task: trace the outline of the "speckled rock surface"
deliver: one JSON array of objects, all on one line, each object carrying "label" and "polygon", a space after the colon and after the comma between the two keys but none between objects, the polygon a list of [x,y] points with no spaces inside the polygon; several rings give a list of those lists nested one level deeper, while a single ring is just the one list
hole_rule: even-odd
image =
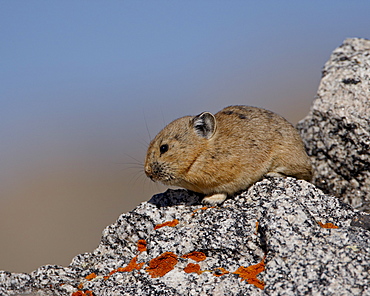
[{"label": "speckled rock surface", "polygon": [[[0,271],[0,296],[67,295],[73,296],[112,295],[303,295],[370,295],[370,216],[357,211],[334,196],[327,195],[310,183],[292,178],[269,178],[255,184],[248,190],[216,207],[205,207],[200,204],[201,197],[185,190],[169,190],[141,204],[132,211],[121,215],[116,222],[105,229],[99,246],[94,252],[77,255],[68,267],[49,265],[41,267],[30,274],[23,274]],[[309,115],[298,124],[316,170],[314,180],[318,186],[361,209],[369,209],[370,163],[369,158],[370,136],[369,113],[370,81],[369,77],[370,59],[370,41],[359,39],[347,39],[342,46],[335,50],[325,67],[317,97]]]},{"label": "speckled rock surface", "polygon": [[351,226],[351,221],[360,217],[350,206],[344,204],[334,197],[325,195],[310,183],[292,178],[269,178],[257,183],[247,191],[217,207],[204,207],[199,202],[201,197],[183,190],[171,190],[155,196],[149,201],[143,203],[129,213],[121,215],[116,222],[104,230],[101,243],[95,252],[77,255],[69,267],[44,266],[30,274],[12,274],[0,271],[0,295],[212,295],[370,295],[370,232],[361,227]]},{"label": "speckled rock surface", "polygon": [[334,50],[328,62],[325,64],[319,89],[308,116],[297,125],[299,129],[315,168],[315,172],[313,182],[327,193],[333,194],[358,209],[370,212],[370,40],[360,39],[347,39],[341,46]]}]

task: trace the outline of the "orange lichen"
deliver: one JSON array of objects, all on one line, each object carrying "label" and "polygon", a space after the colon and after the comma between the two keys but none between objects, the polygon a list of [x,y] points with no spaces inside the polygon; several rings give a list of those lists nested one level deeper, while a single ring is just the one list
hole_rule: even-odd
[{"label": "orange lichen", "polygon": [[193,216],[195,212],[196,213],[198,211],[202,210],[206,210],[210,208],[215,208],[215,206],[207,207],[209,206],[206,206],[193,210],[193,214],[192,214]]},{"label": "orange lichen", "polygon": [[177,263],[178,262],[177,255],[172,252],[166,252],[161,255],[151,260],[150,259],[149,265],[146,269],[146,270],[150,275],[152,278],[161,277],[165,275],[167,273],[172,270]]},{"label": "orange lichen", "polygon": [[147,244],[146,240],[143,239],[139,239],[141,240],[138,240],[137,245],[138,250],[140,253],[146,251],[147,249]]},{"label": "orange lichen", "polygon": [[140,270],[145,263],[146,262],[144,262],[137,264],[137,256],[135,256],[129,263],[126,267],[120,268],[115,269],[110,272],[109,275],[111,275],[117,272],[130,272],[134,270],[134,269],[139,270]]},{"label": "orange lichen", "polygon": [[179,222],[177,219],[173,219],[175,220],[165,222],[161,224],[157,224],[154,228],[154,230],[156,230],[163,227],[167,226],[172,227],[176,226]]},{"label": "orange lichen", "polygon": [[217,276],[221,276],[229,273],[230,272],[225,269],[221,267],[219,268],[218,268],[214,271],[213,275],[219,277]]},{"label": "orange lichen", "polygon": [[80,290],[83,289],[83,283],[81,283],[76,287]]},{"label": "orange lichen", "polygon": [[256,223],[256,228],[255,235],[259,234],[258,233],[259,222],[257,220]]},{"label": "orange lichen", "polygon": [[194,210],[193,211],[194,213],[200,210],[205,210],[209,208],[210,207],[205,206]]},{"label": "orange lichen", "polygon": [[202,252],[194,251],[193,252],[183,255],[182,258],[188,258],[193,260],[197,262],[198,262],[202,261],[206,259],[206,255]]},{"label": "orange lichen", "polygon": [[195,273],[200,274],[203,272],[200,269],[200,265],[198,264],[190,263],[184,268],[184,272],[189,273]]},{"label": "orange lichen", "polygon": [[97,277],[98,276],[94,273],[92,273],[90,274],[85,277],[87,280],[91,280]]},{"label": "orange lichen", "polygon": [[133,269],[140,270],[145,263],[145,262],[140,263],[138,264],[136,263],[137,259],[137,256],[135,256],[129,263],[126,267],[122,268],[123,269],[119,271],[122,272],[129,272],[135,270]]},{"label": "orange lichen", "polygon": [[237,274],[243,279],[241,280],[245,280],[250,284],[252,284],[261,289],[264,289],[264,282],[258,279],[257,276],[260,273],[265,270],[264,265],[264,258],[260,263],[247,267],[240,266],[235,272],[232,273]]},{"label": "orange lichen", "polygon": [[105,280],[108,280],[110,276],[103,276],[104,281]]},{"label": "orange lichen", "polygon": [[331,229],[335,229],[340,228],[332,223],[325,223],[325,224],[321,222],[318,221],[318,224],[321,226],[319,227]]}]

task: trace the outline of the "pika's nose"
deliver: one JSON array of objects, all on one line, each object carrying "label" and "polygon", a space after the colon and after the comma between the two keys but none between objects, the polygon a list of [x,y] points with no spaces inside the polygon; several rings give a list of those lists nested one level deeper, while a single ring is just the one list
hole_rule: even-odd
[{"label": "pika's nose", "polygon": [[147,176],[148,177],[151,179],[153,179],[151,166],[150,165],[146,165],[144,169],[145,173]]}]

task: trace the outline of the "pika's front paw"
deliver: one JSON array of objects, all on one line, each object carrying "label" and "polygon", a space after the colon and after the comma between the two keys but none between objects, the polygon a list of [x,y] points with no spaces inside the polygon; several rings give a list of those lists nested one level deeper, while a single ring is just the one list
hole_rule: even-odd
[{"label": "pika's front paw", "polygon": [[227,194],[221,193],[217,193],[219,194],[215,194],[208,196],[204,197],[204,199],[202,201],[203,204],[212,204],[210,205],[220,204],[227,198]]}]

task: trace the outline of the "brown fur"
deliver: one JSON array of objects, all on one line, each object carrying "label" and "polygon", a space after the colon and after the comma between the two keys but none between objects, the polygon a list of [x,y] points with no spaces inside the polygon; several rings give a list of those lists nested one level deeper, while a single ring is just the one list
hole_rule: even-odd
[{"label": "brown fur", "polygon": [[[230,106],[213,115],[207,112],[206,117],[210,119],[215,118],[215,126],[213,132],[206,131],[209,138],[200,136],[194,125],[194,120],[203,114],[198,115],[198,117],[185,116],[170,123],[150,142],[145,163],[145,171],[148,177],[155,181],[159,181],[165,184],[177,186],[208,195],[222,193],[225,197],[248,187],[265,176],[292,176],[300,179],[311,180],[312,174],[311,163],[306,153],[301,139],[296,129],[281,116],[263,109],[245,106]],[[168,150],[162,154],[160,150],[161,145],[168,145]]]}]

